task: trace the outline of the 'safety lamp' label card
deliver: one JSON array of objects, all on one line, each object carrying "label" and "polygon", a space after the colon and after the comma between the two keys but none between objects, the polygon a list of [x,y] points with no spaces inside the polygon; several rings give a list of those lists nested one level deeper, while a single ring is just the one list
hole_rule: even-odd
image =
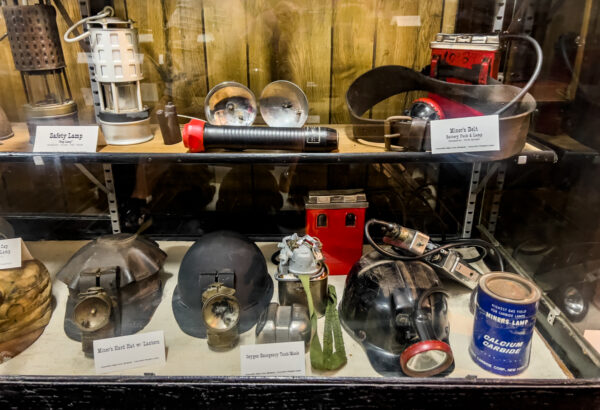
[{"label": "'safety lamp' label card", "polygon": [[96,152],[98,140],[98,126],[38,126],[36,129],[35,143],[33,149],[34,152]]}]

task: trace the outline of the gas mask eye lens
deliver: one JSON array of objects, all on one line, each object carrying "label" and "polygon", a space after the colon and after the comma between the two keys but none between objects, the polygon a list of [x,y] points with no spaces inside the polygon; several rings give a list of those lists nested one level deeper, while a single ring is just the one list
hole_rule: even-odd
[{"label": "gas mask eye lens", "polygon": [[436,375],[446,370],[453,363],[453,355],[449,345],[438,340],[428,340],[420,342],[414,344],[405,349],[400,358],[400,362],[403,372],[407,375],[413,377],[427,377]]}]

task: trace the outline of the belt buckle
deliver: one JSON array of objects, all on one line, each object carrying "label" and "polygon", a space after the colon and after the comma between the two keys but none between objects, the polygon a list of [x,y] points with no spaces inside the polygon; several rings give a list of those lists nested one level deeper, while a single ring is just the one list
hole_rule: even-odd
[{"label": "belt buckle", "polygon": [[386,151],[402,151],[402,148],[396,148],[391,145],[399,145],[398,143],[401,136],[401,133],[392,133],[392,124],[397,122],[404,121],[412,122],[412,117],[408,116],[390,116],[384,120],[384,143]]}]

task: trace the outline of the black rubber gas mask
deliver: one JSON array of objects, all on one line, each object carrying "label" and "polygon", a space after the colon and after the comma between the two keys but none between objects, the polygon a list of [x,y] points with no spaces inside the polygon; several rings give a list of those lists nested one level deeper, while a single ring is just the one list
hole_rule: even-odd
[{"label": "black rubber gas mask", "polygon": [[447,315],[446,295],[437,276],[431,267],[421,262],[408,262],[385,260],[376,252],[371,252],[354,265],[348,276],[339,310],[342,324],[352,337],[363,345],[373,368],[379,373],[386,376],[399,376],[424,377],[449,374],[453,369],[453,356],[449,344],[449,325]]}]

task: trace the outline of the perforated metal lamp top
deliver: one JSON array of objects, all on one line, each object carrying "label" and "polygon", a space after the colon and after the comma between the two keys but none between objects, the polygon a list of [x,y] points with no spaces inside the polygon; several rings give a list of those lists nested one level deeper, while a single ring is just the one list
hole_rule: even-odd
[{"label": "perforated metal lamp top", "polygon": [[131,22],[112,17],[89,22],[90,42],[93,62],[95,67],[96,80],[100,82],[136,82],[143,80],[142,60],[140,56],[137,30],[133,27]]},{"label": "perforated metal lamp top", "polygon": [[33,71],[57,69],[65,67],[65,62],[56,21],[56,12],[53,6],[37,4],[28,6],[1,6],[6,24],[9,41],[16,69],[20,71]]}]

